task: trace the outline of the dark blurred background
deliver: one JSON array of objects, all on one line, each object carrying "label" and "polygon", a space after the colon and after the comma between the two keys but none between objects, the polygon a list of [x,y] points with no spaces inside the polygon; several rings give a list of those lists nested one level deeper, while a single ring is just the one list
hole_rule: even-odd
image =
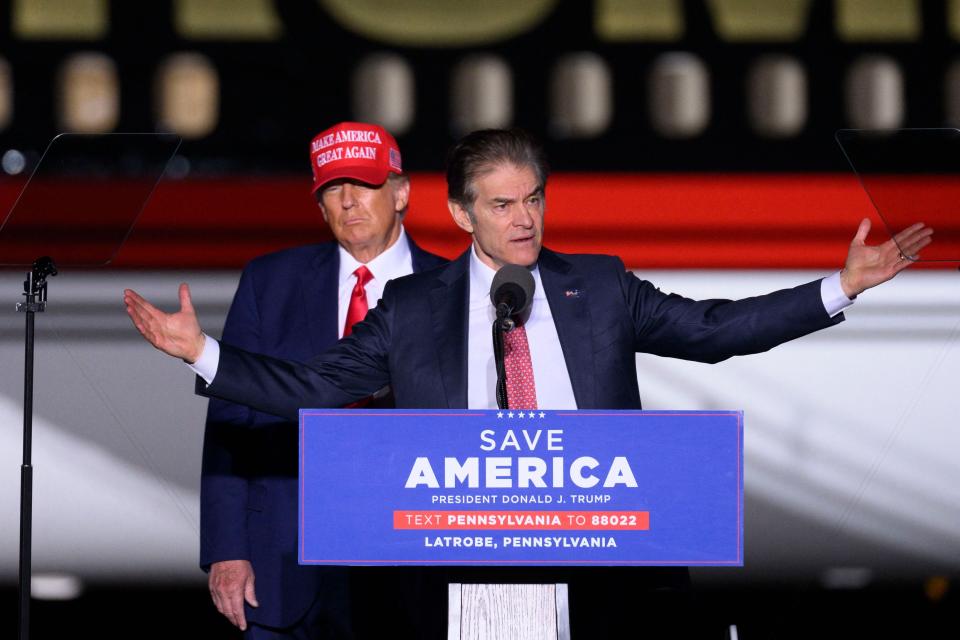
[{"label": "dark blurred background", "polygon": [[[833,138],[840,128],[954,127],[960,122],[960,2],[912,0],[487,0],[481,3],[423,0],[1,0],[0,5],[0,213],[8,209],[56,133],[174,132],[184,141],[113,269],[64,276],[52,284],[52,311],[40,319],[38,408],[35,638],[85,633],[104,638],[167,636],[189,619],[197,637],[236,637],[210,604],[196,560],[198,474],[203,402],[190,396],[190,377],[137,343],[118,304],[120,287],[133,285],[171,304],[177,281],[190,280],[203,295],[200,312],[216,335],[243,263],[263,252],[327,237],[309,192],[308,143],[314,134],[339,120],[377,121],[396,134],[415,187],[408,225],[426,247],[452,257],[467,245],[446,216],[442,171],[446,149],[460,134],[480,127],[522,126],[544,140],[555,172],[549,192],[550,245],[564,250],[613,252],[666,288],[694,295],[747,295],[836,270],[860,218],[872,217],[878,242],[885,231]],[[751,361],[710,367],[641,360],[646,408],[744,408],[747,413],[747,567],[693,572],[707,637],[729,637],[734,623],[741,638],[956,637],[960,634],[960,473],[957,466],[958,289],[954,264],[906,275],[861,303],[838,331]],[[11,299],[0,332],[0,516],[0,637],[14,634],[22,318],[12,310],[23,274],[7,270],[0,280]],[[960,223],[937,230],[944,242],[956,242]]]}]

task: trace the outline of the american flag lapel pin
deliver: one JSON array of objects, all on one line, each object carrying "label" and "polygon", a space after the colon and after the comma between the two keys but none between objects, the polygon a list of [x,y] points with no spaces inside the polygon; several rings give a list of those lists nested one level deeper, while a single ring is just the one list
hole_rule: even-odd
[{"label": "american flag lapel pin", "polygon": [[564,294],[566,298],[580,298],[582,293],[580,289],[568,289],[570,290],[565,290]]}]

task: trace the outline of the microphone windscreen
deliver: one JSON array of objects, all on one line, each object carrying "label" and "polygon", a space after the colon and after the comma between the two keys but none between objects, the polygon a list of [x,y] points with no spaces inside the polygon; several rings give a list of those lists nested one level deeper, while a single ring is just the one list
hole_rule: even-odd
[{"label": "microphone windscreen", "polygon": [[532,302],[535,286],[535,281],[528,268],[517,265],[507,264],[498,270],[492,282],[490,294],[492,303],[495,307],[502,303],[506,303],[511,309],[511,315],[516,315],[525,312]]}]

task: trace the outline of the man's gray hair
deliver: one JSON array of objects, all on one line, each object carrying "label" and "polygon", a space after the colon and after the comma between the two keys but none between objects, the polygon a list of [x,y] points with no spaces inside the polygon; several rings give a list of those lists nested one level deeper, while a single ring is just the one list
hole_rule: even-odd
[{"label": "man's gray hair", "polygon": [[477,197],[474,183],[477,178],[491,171],[499,165],[510,164],[519,167],[528,167],[534,171],[541,188],[545,189],[549,170],[543,148],[530,134],[519,128],[507,129],[496,129],[478,130],[466,135],[453,147],[448,155],[446,174],[449,200],[456,202],[472,215],[473,206]]}]

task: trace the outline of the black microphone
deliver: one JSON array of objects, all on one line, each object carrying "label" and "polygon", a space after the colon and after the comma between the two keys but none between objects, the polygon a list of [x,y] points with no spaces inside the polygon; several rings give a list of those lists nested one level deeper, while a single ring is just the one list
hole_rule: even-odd
[{"label": "black microphone", "polygon": [[535,289],[535,281],[528,268],[508,263],[498,270],[492,282],[490,294],[491,300],[497,311],[497,316],[501,321],[505,330],[513,329],[513,322],[508,319],[512,316],[522,314],[530,307]]}]

